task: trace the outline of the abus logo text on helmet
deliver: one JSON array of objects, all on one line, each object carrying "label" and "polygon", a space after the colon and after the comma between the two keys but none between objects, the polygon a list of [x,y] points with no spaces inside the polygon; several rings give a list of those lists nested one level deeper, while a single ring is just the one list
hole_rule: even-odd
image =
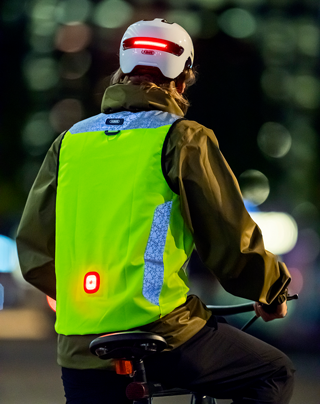
[{"label": "abus logo text on helmet", "polygon": [[152,50],[142,50],[141,53],[144,54],[149,55],[153,55],[156,53]]}]

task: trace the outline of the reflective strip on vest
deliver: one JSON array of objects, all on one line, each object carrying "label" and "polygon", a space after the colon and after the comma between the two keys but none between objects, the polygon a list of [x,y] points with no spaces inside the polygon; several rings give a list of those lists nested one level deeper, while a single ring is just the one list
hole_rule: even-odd
[{"label": "reflective strip on vest", "polygon": [[56,332],[66,335],[96,334],[134,328],[157,320],[185,302],[188,288],[181,273],[181,268],[192,252],[193,240],[190,232],[186,227],[180,211],[180,199],[169,187],[163,175],[161,165],[161,154],[165,138],[172,124],[179,117],[160,111],[144,111],[140,113],[123,112],[109,115],[101,114],[77,124],[68,131],[62,140],[59,157],[56,210],[56,254],[55,259],[57,286],[57,307]]},{"label": "reflective strip on vest", "polygon": [[144,297],[154,304],[159,306],[159,298],[163,283],[164,271],[164,267],[163,258],[169,223],[172,206],[172,201],[170,201],[158,206],[155,211],[152,226],[144,256],[145,264],[143,287],[143,293]]}]

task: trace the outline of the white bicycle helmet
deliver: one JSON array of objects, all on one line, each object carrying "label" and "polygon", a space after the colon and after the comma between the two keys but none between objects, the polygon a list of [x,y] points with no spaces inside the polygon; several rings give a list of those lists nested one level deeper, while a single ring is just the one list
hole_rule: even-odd
[{"label": "white bicycle helmet", "polygon": [[163,19],[157,18],[153,20],[143,20],[135,23],[128,27],[122,38],[120,48],[120,67],[124,74],[131,73],[136,66],[149,66],[159,68],[162,74],[167,78],[174,79],[180,75],[186,67],[191,68],[193,64],[194,54],[193,43],[188,33],[179,25],[175,23],[169,23]]}]

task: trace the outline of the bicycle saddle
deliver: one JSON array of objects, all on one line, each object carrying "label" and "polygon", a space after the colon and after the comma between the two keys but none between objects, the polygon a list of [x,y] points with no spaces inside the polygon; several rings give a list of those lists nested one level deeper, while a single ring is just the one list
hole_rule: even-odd
[{"label": "bicycle saddle", "polygon": [[128,331],[126,332],[121,332],[106,334],[95,339],[89,344],[90,352],[102,359],[124,359],[128,360],[133,359],[141,359],[151,354],[161,351],[166,348],[167,344],[164,338],[156,334],[150,332],[136,331]]}]

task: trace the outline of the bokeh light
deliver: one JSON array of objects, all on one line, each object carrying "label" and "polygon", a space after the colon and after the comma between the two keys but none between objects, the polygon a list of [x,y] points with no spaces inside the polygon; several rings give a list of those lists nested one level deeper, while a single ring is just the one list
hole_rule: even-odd
[{"label": "bokeh light", "polygon": [[56,0],[36,0],[32,2],[26,2],[26,8],[30,16],[31,31],[39,35],[50,35],[54,33],[56,28],[57,24],[55,16],[56,8]]},{"label": "bokeh light", "polygon": [[245,199],[251,202],[256,205],[262,204],[268,197],[270,192],[270,188],[268,178],[261,172],[257,170],[247,170],[239,176],[239,183],[244,200]]},{"label": "bokeh light", "polygon": [[218,24],[223,31],[230,36],[237,38],[246,38],[252,35],[256,30],[256,21],[254,16],[249,11],[239,8],[232,8],[227,10],[220,15],[218,19]]},{"label": "bokeh light", "polygon": [[62,24],[67,24],[73,22],[82,22],[86,21],[90,14],[92,7],[91,1],[85,0],[65,0],[59,2],[56,7],[55,13],[57,21]]},{"label": "bokeh light", "polygon": [[319,212],[318,208],[314,204],[309,201],[304,201],[295,206],[293,210],[292,209],[292,214],[298,222],[299,223],[300,222],[304,224],[310,225],[318,222],[319,218]]},{"label": "bokeh light", "polygon": [[66,25],[61,26],[57,31],[55,41],[55,45],[57,49],[65,52],[78,52],[82,50],[87,47],[90,42],[91,38],[91,28],[87,25],[82,23],[74,22]]},{"label": "bokeh light", "polygon": [[50,113],[50,122],[53,127],[57,132],[61,132],[70,128],[74,124],[82,119],[83,115],[83,109],[82,105],[80,101],[76,99],[63,99],[54,105]]},{"label": "bokeh light", "polygon": [[33,32],[30,35],[29,41],[30,45],[31,46],[33,51],[39,53],[49,53],[53,51],[54,49],[54,43],[53,38],[51,34],[47,35],[40,34]]},{"label": "bokeh light", "polygon": [[292,19],[286,18],[282,15],[276,13],[265,19],[261,20],[260,34],[261,36],[261,48],[265,63],[269,67],[279,67],[282,63],[292,62],[296,48],[296,27]]},{"label": "bokeh light", "polygon": [[118,28],[124,26],[130,20],[133,15],[134,10],[132,6],[128,3],[120,0],[105,0],[98,3],[95,7],[93,14],[93,22],[97,25],[104,28],[111,28],[109,29]]},{"label": "bokeh light", "polygon": [[49,145],[52,141],[55,135],[55,133],[50,123],[49,118],[49,113],[45,111],[41,111],[34,114],[30,117],[25,126],[22,132],[22,141],[24,146],[30,155],[35,156],[40,155],[46,151]]},{"label": "bokeh light", "polygon": [[297,46],[301,53],[311,57],[318,57],[320,44],[320,30],[318,26],[311,20],[307,21],[303,21],[298,24]]},{"label": "bokeh light", "polygon": [[274,122],[267,122],[263,124],[258,133],[257,140],[258,144],[260,148],[266,155],[271,157],[278,158],[282,157],[286,155],[290,149],[292,143],[292,139],[290,134],[288,130],[282,125],[278,123]]},{"label": "bokeh light", "polygon": [[302,291],[304,283],[303,275],[300,269],[294,267],[290,267],[289,270],[290,273],[292,278],[288,288],[289,292],[289,294],[293,294],[297,293],[298,294]]},{"label": "bokeh light", "polygon": [[311,75],[307,74],[297,75],[294,81],[294,98],[297,104],[302,107],[308,109],[315,109],[319,107],[320,99],[320,84],[319,79]]},{"label": "bokeh light", "polygon": [[55,59],[51,57],[39,57],[35,55],[31,55],[26,58],[23,68],[24,74],[28,85],[31,90],[38,91],[43,91],[48,90],[54,87],[58,83],[59,79],[57,65],[57,63]]},{"label": "bokeh light", "polygon": [[185,10],[181,9],[177,9],[171,11],[167,13],[165,17],[167,21],[176,23],[180,25],[189,33],[191,37],[197,37],[201,33],[202,23],[200,16],[198,13]]},{"label": "bokeh light", "polygon": [[18,257],[17,252],[16,242],[10,238],[6,236],[2,235],[0,235],[0,272],[9,273],[13,272],[19,265]]},{"label": "bokeh light", "polygon": [[258,225],[262,232],[265,248],[272,253],[279,255],[285,254],[292,250],[296,244],[298,236],[298,227],[293,217],[286,213],[280,212],[253,212],[249,214]]}]

